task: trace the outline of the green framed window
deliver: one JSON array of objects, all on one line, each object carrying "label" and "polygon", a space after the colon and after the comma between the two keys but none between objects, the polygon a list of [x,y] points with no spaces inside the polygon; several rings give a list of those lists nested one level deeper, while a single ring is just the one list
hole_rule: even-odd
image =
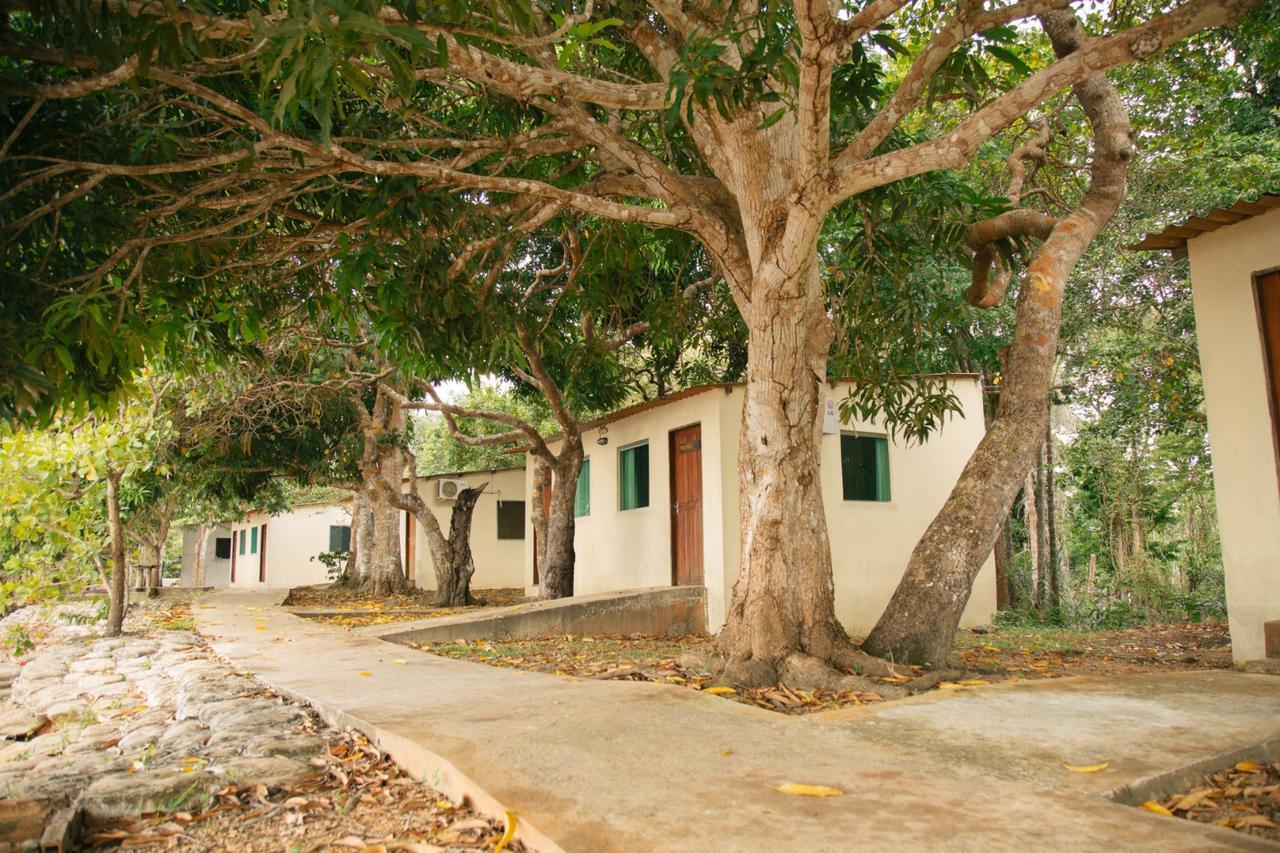
[{"label": "green framed window", "polygon": [[590,468],[591,462],[590,458],[585,458],[576,485],[574,508],[574,517],[584,517],[590,515]]},{"label": "green framed window", "polygon": [[619,449],[619,485],[620,489],[619,504],[620,510],[630,510],[649,506],[649,446],[647,442]]},{"label": "green framed window", "polygon": [[351,529],[349,525],[330,525],[329,530],[329,552],[346,552],[350,550],[350,545]]},{"label": "green framed window", "polygon": [[258,526],[255,525],[254,527],[250,528],[250,553],[253,554],[257,553],[258,549]]},{"label": "green framed window", "polygon": [[521,540],[525,538],[526,501],[498,500],[497,505],[497,539],[502,540]]},{"label": "green framed window", "polygon": [[247,537],[247,531],[243,528],[239,533],[239,554],[243,556],[246,554]]},{"label": "green framed window", "polygon": [[870,501],[887,502],[891,500],[890,476],[887,437],[841,434],[841,456],[843,499],[849,501]]}]

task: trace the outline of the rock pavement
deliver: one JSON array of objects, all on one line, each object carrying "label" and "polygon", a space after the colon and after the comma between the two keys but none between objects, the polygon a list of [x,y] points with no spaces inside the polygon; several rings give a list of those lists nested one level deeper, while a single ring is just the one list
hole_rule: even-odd
[{"label": "rock pavement", "polygon": [[214,657],[197,637],[185,632],[158,632],[148,637],[101,638],[81,637],[39,648],[21,665],[0,665],[0,801],[35,803],[68,821],[71,817],[103,820],[145,812],[198,810],[218,789],[230,786],[274,786],[292,783],[316,771],[308,760],[325,750],[325,742],[314,734],[306,715]]}]

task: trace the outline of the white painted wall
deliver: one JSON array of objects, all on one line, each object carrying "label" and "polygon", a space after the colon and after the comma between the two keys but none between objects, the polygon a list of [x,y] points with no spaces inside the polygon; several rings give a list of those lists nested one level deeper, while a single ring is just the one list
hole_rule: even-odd
[{"label": "white painted wall", "polygon": [[[233,525],[233,551],[235,562],[235,579],[230,585],[235,588],[284,588],[328,582],[326,567],[314,557],[328,551],[330,525],[350,525],[349,503],[298,506],[288,512],[268,518],[265,513],[254,513]],[[239,553],[239,531],[259,527],[259,545],[257,553]],[[267,529],[265,582],[259,580],[260,560],[264,553],[261,540],[261,527],[265,522]]]},{"label": "white painted wall", "polygon": [[[208,528],[207,537],[207,547],[205,563],[205,585],[216,588],[224,588],[229,585],[230,559],[216,559],[215,554],[215,539],[222,537],[230,537],[230,530],[224,527]],[[178,584],[182,586],[192,586],[194,581],[196,548],[198,539],[198,526],[185,526],[183,531],[181,574]]]},{"label": "white painted wall", "polygon": [[[695,423],[702,423],[704,570],[707,588],[709,628],[719,629],[740,563],[737,466],[738,432],[744,395],[742,387],[714,388],[607,423],[608,446],[597,446],[598,429],[584,434],[591,467],[591,515],[577,520],[575,594],[585,594],[636,587],[671,585],[672,579],[668,437],[671,431]],[[954,417],[923,446],[890,445],[891,502],[847,502],[842,499],[839,439],[837,434],[823,436],[821,476],[832,545],[838,615],[851,633],[862,636],[872,627],[896,587],[914,545],[943,504],[969,456],[983,434],[981,389],[975,377],[957,377],[950,381],[963,406],[964,417]],[[622,512],[618,510],[618,452],[640,439],[650,444],[650,507]],[[980,573],[961,624],[987,624],[995,610],[994,561],[989,559]],[[525,546],[525,581],[532,595],[533,536]],[[853,423],[844,429],[884,435],[876,423]],[[827,396],[844,397],[848,385],[827,389]],[[532,464],[526,470],[526,491],[532,493]]]},{"label": "white painted wall", "polygon": [[[525,502],[525,537],[521,539],[498,539],[498,505],[500,501],[526,501],[525,468],[489,472],[470,472],[442,477],[419,478],[419,493],[432,512],[447,538],[454,502],[438,499],[437,482],[441,479],[465,480],[471,487],[488,484],[478,501],[473,515],[470,542],[476,569],[471,582],[473,590],[524,587],[523,556],[526,540],[532,540],[531,507]],[[413,579],[418,586],[425,589],[436,589],[434,569],[425,533],[420,525],[414,521],[414,560]]]},{"label": "white painted wall", "polygon": [[1224,560],[1229,624],[1235,661],[1244,661],[1264,657],[1263,622],[1280,618],[1280,484],[1277,473],[1277,458],[1253,276],[1280,267],[1280,208],[1188,240],[1197,334],[1205,392],[1219,526]]}]

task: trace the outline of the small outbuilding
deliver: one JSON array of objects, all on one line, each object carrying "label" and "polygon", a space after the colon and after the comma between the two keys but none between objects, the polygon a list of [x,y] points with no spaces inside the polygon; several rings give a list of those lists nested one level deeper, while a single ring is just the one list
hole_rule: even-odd
[{"label": "small outbuilding", "polygon": [[[575,595],[670,585],[706,586],[708,629],[720,628],[740,565],[737,459],[744,387],[737,383],[695,387],[615,412],[584,428],[587,456],[577,487],[575,549]],[[826,387],[820,472],[833,560],[837,616],[853,635],[865,635],[878,619],[901,578],[913,547],[944,503],[966,462],[985,433],[981,379],[972,373],[942,376],[962,408],[923,444],[895,440],[880,420],[841,422],[838,402],[848,394],[848,382],[835,382]],[[961,623],[969,626],[989,623],[996,608],[994,560],[988,559],[977,579]],[[531,535],[524,543],[524,582],[529,594],[536,594],[535,544]],[[534,493],[532,463],[526,467],[525,492]]]},{"label": "small outbuilding", "polygon": [[1234,659],[1239,663],[1258,661],[1256,667],[1280,669],[1280,195],[1270,194],[1192,218],[1145,238],[1136,249],[1170,250],[1189,258],[1197,337],[1204,387],[1225,578],[1228,616]]},{"label": "small outbuilding", "polygon": [[[275,516],[259,511],[224,526],[208,529],[209,544],[206,554],[205,585],[216,588],[288,588],[325,583],[331,579],[320,554],[349,550],[351,535],[351,500],[298,504]],[[486,485],[473,513],[471,543],[476,570],[471,583],[473,589],[517,588],[523,585],[522,557],[529,515],[524,497],[524,468],[517,467],[497,470],[455,472],[418,478],[418,491],[447,536],[456,495],[464,488]],[[435,589],[435,574],[425,533],[410,513],[401,513],[399,535],[407,577],[422,589]],[[182,586],[193,585],[198,527],[188,525],[183,531]]]}]

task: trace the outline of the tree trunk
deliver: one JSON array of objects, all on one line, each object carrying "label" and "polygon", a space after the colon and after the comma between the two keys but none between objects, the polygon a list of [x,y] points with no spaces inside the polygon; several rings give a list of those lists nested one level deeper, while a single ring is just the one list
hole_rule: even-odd
[{"label": "tree trunk", "polygon": [[1039,549],[1037,563],[1039,570],[1036,594],[1037,606],[1042,610],[1050,605],[1050,577],[1053,571],[1049,532],[1050,527],[1046,483],[1046,469],[1044,463],[1045,454],[1042,448],[1038,456],[1038,463],[1035,469],[1035,486],[1038,528],[1038,543]]},{"label": "tree trunk", "polygon": [[[1057,538],[1057,529],[1053,439],[1050,425],[1046,427],[1044,480],[1045,484],[1045,511],[1047,558],[1049,607],[1056,609],[1061,606],[1061,585],[1058,567],[1060,554]],[[1052,409],[1049,415],[1051,425]]]},{"label": "tree trunk", "polygon": [[533,493],[530,497],[533,509],[532,520],[535,545],[535,565],[539,574],[538,582],[541,587],[541,576],[545,571],[547,559],[547,540],[548,520],[542,498],[544,491],[552,484],[552,471],[546,461],[536,455],[533,459],[534,471],[533,476]]},{"label": "tree trunk", "polygon": [[1086,599],[1092,605],[1096,590],[1097,560],[1097,553],[1095,552],[1090,554],[1086,580]]},{"label": "tree trunk", "polygon": [[853,650],[835,614],[832,566],[819,474],[819,384],[824,377],[833,328],[823,305],[821,283],[813,259],[793,276],[773,267],[752,281],[752,300],[745,313],[750,339],[738,459],[740,498],[741,566],[719,639],[719,648],[728,658],[725,678],[748,687],[776,683],[779,666],[795,655],[840,665]]},{"label": "tree trunk", "polygon": [[351,518],[347,560],[336,582],[340,586],[353,587],[359,585],[367,574],[367,558],[369,546],[368,498],[366,490],[362,487],[353,490],[351,506]]},{"label": "tree trunk", "polygon": [[206,586],[206,567],[208,547],[209,529],[206,524],[200,524],[197,529],[197,539],[192,581],[192,586],[197,589]]},{"label": "tree trunk", "polygon": [[[1095,74],[1072,89],[1093,130],[1090,186],[1076,209],[1058,221],[1032,256],[1020,286],[1014,339],[995,421],[970,458],[946,503],[914,550],[901,583],[863,648],[872,653],[914,663],[944,664],[974,581],[993,545],[996,535],[1044,433],[1067,279],[1085,250],[1113,215],[1124,195],[1127,165],[1132,156],[1131,130],[1122,100],[1103,74]],[[1041,17],[1042,25],[1059,57],[1071,54],[1088,39],[1073,12],[1058,9]]]},{"label": "tree trunk", "polygon": [[1023,487],[1024,518],[1028,534],[1028,552],[1030,559],[1030,602],[1033,607],[1039,607],[1042,601],[1040,580],[1041,571],[1040,527],[1035,472],[1034,468],[1027,472]]},{"label": "tree trunk", "polygon": [[400,594],[407,590],[407,581],[402,567],[399,528],[400,513],[397,507],[375,486],[371,491],[370,501],[372,520],[368,581],[371,593],[376,596]]},{"label": "tree trunk", "polygon": [[1009,578],[1009,572],[1011,557],[1010,537],[1008,527],[1008,518],[1003,522],[994,549],[994,557],[996,577],[996,596],[997,610],[1008,610],[1012,605],[1011,585]]},{"label": "tree trunk", "polygon": [[106,475],[107,489],[108,527],[110,538],[112,571],[108,591],[110,601],[105,636],[114,637],[121,635],[125,611],[125,603],[127,572],[124,539],[124,533],[121,517],[119,490],[122,473],[109,470]]},{"label": "tree trunk", "polygon": [[[550,505],[546,520],[543,560],[540,566],[540,599],[557,599],[573,596],[574,585],[576,521],[574,511],[577,483],[582,467],[584,456],[580,433],[567,433],[554,463],[548,466],[552,473]],[[540,505],[541,493],[534,496]]]},{"label": "tree trunk", "polygon": [[475,506],[486,484],[474,489],[464,489],[457,497],[451,512],[449,534],[447,542],[447,554],[440,560],[433,550],[433,559],[436,563],[436,578],[437,584],[436,603],[441,606],[466,606],[474,603],[469,585],[475,569],[470,542],[471,529]]}]

